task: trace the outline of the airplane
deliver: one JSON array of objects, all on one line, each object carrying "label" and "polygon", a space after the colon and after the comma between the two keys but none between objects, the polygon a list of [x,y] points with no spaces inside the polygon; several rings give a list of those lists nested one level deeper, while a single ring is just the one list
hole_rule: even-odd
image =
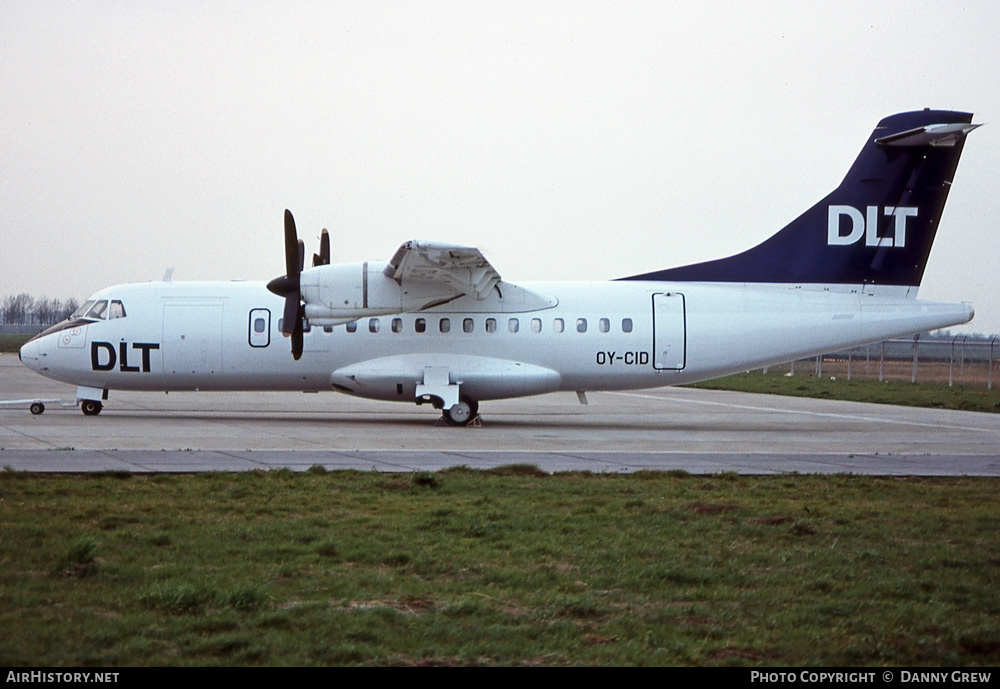
[{"label": "airplane", "polygon": [[479,402],[562,391],[577,392],[582,404],[587,391],[631,390],[685,384],[971,321],[975,311],[969,303],[937,303],[915,299],[967,134],[977,127],[970,113],[924,109],[881,119],[839,187],[761,244],[730,257],[600,282],[511,284],[473,247],[409,240],[387,261],[331,265],[329,237],[324,229],[312,267],[304,268],[305,250],[289,210],[284,215],[285,275],[265,282],[153,282],[112,286],[94,293],[70,318],[40,333],[20,349],[20,361],[39,374],[77,386],[76,399],[85,415],[98,415],[111,390],[336,391],[365,398],[433,405],[449,425],[466,425],[478,417]]}]

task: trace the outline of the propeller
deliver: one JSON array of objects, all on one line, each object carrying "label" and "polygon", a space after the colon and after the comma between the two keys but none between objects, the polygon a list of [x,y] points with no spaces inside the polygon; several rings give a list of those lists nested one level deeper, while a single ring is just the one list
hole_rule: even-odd
[{"label": "propeller", "polygon": [[[286,209],[284,216],[284,235],[286,274],[270,281],[266,286],[271,292],[285,298],[282,326],[282,334],[291,337],[292,356],[296,360],[300,359],[303,349],[303,327],[304,307],[301,300],[300,275],[304,265],[305,243],[298,239],[294,219],[290,211]],[[329,250],[327,241],[327,257]]]}]

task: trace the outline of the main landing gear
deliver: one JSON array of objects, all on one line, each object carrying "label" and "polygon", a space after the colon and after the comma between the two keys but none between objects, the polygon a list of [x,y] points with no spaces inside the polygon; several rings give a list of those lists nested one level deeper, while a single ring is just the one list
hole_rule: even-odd
[{"label": "main landing gear", "polygon": [[459,401],[448,409],[442,411],[443,420],[450,425],[457,426],[466,426],[478,417],[478,402],[468,397],[462,396]]},{"label": "main landing gear", "polygon": [[83,414],[89,416],[97,416],[101,411],[103,407],[102,401],[85,399],[80,404]]}]

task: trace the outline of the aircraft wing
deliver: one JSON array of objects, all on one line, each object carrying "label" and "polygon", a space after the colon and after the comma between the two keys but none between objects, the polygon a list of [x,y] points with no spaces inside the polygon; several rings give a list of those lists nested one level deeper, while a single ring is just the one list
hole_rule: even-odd
[{"label": "aircraft wing", "polygon": [[500,282],[501,277],[477,248],[440,243],[414,240],[401,245],[385,269],[385,275],[396,281],[404,290],[413,287],[422,288],[448,286],[456,295],[472,295],[481,300]]}]

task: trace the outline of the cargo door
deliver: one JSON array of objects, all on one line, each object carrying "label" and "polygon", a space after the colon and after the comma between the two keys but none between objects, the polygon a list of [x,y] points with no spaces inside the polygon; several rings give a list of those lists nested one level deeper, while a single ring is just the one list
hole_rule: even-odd
[{"label": "cargo door", "polygon": [[186,375],[209,375],[222,373],[222,346],[223,306],[222,302],[188,304],[167,302],[164,306],[162,348],[164,372],[169,374]]}]

